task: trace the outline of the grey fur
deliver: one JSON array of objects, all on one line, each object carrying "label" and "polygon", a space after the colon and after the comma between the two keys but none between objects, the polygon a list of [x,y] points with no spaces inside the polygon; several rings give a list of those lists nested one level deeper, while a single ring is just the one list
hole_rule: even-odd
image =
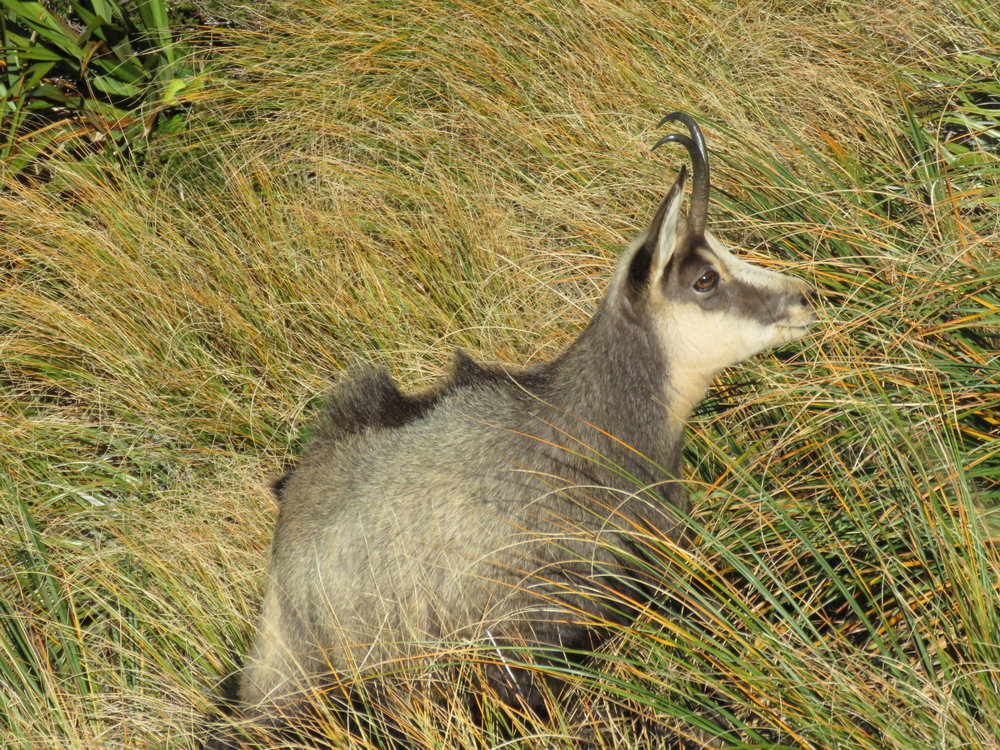
[{"label": "grey fur", "polygon": [[[681,484],[681,442],[686,418],[718,370],[761,349],[799,337],[812,319],[804,283],[738,262],[713,237],[689,231],[679,213],[685,176],[683,170],[649,226],[621,258],[607,295],[581,336],[555,359],[524,369],[479,365],[459,351],[450,379],[437,389],[406,396],[385,372],[374,370],[345,379],[331,397],[325,424],[307,455],[278,485],[280,499],[260,628],[239,680],[243,715],[262,724],[296,712],[308,693],[333,679],[368,681],[440,643],[480,643],[499,650],[518,643],[587,651],[599,647],[606,633],[593,622],[620,623],[631,615],[620,602],[636,595],[638,571],[628,569],[623,554],[645,535],[681,543],[685,531],[675,511],[688,512],[689,502]],[[490,677],[504,700],[539,707],[545,686],[499,660]],[[691,286],[708,268],[719,274],[718,288],[698,293]],[[724,328],[729,338],[718,336],[705,326]],[[228,746],[221,734],[211,747]]]}]

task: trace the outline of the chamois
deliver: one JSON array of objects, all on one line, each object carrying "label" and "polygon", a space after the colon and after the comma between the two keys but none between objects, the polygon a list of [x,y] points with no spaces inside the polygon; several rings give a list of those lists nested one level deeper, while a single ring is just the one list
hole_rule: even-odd
[{"label": "chamois", "polygon": [[[608,635],[597,623],[623,623],[631,616],[622,602],[635,597],[637,571],[628,570],[626,552],[643,534],[683,544],[689,501],[682,487],[681,445],[686,421],[718,372],[763,350],[802,338],[814,318],[807,283],[738,260],[705,228],[710,188],[708,158],[701,130],[688,114],[673,112],[661,120],[683,122],[689,134],[670,133],[656,142],[683,144],[692,159],[693,185],[687,219],[680,215],[687,169],[683,167],[649,224],[620,257],[605,298],[580,336],[554,359],[525,368],[478,364],[459,351],[450,379],[436,389],[407,396],[383,370],[356,374],[332,393],[325,424],[306,456],[277,486],[279,505],[260,624],[255,642],[239,676],[238,711],[252,732],[280,728],[308,710],[309,703],[339,681],[367,685],[446,644],[479,644],[500,658],[485,671],[489,687],[508,703],[540,711],[549,684],[534,671],[511,666],[525,657],[518,644],[561,653],[594,652]],[[239,734],[230,727],[216,732],[207,748],[237,747]]]}]

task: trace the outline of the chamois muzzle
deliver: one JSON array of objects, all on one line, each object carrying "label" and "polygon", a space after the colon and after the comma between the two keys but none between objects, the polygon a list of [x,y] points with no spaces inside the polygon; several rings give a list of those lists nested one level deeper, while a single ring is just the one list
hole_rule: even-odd
[{"label": "chamois muzzle", "polygon": [[672,133],[663,137],[653,146],[652,151],[667,142],[676,142],[685,146],[691,158],[693,167],[692,191],[688,223],[688,227],[695,236],[703,236],[706,225],[710,184],[710,177],[707,150],[703,136],[695,120],[688,114],[678,111],[667,114],[656,127],[661,127],[669,121],[674,120],[685,124],[691,135]]}]

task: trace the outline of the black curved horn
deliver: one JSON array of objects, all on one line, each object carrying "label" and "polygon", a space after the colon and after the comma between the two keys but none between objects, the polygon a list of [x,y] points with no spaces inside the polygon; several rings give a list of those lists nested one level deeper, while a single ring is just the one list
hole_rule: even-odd
[{"label": "black curved horn", "polygon": [[667,114],[656,127],[660,127],[672,120],[684,123],[689,130],[690,136],[677,133],[672,133],[663,137],[654,145],[652,151],[667,142],[676,142],[685,146],[692,160],[693,170],[691,206],[688,218],[689,229],[698,236],[704,233],[706,223],[710,182],[708,156],[703,136],[697,123],[690,115],[678,111]]}]

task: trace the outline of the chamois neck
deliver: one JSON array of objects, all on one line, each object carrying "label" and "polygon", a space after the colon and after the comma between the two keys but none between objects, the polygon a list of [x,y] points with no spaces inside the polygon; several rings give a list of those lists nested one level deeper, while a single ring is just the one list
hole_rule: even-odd
[{"label": "chamois neck", "polygon": [[655,332],[638,322],[616,313],[604,304],[578,339],[550,364],[550,402],[576,424],[575,428],[567,424],[567,432],[579,433],[580,425],[589,424],[609,437],[597,439],[605,446],[620,446],[614,453],[621,453],[624,444],[673,473],[679,470],[682,439],[686,421],[701,395],[676,393],[670,386],[669,362],[657,340]]},{"label": "chamois neck", "polygon": [[713,371],[708,372],[704,371],[685,370],[675,366],[670,368],[670,376],[666,382],[664,404],[671,415],[671,419],[680,424],[686,425],[696,406],[705,396],[717,373]]}]

